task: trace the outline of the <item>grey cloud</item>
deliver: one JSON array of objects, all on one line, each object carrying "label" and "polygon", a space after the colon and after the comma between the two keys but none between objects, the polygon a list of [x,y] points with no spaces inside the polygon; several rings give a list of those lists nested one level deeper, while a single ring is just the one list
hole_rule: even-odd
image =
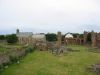
[{"label": "grey cloud", "polygon": [[2,28],[0,28],[0,33],[14,33],[17,28],[18,28],[23,31],[27,31],[38,32],[45,32],[45,33],[49,32],[53,32],[62,31],[63,33],[70,32],[77,32],[81,33],[85,30],[92,30],[99,31],[100,25],[100,9],[99,11],[100,6],[100,2],[97,1],[99,0],[0,0],[1,1],[0,6],[0,26],[2,26]]}]

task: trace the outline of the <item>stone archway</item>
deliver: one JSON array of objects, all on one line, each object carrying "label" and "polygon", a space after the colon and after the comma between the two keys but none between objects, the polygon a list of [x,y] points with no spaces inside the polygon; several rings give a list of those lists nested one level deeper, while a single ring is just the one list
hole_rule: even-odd
[{"label": "stone archway", "polygon": [[92,40],[92,35],[93,34],[89,33],[88,32],[86,40],[88,45],[89,43],[91,46]]},{"label": "stone archway", "polygon": [[96,47],[97,45],[97,41],[98,37],[97,39],[97,33],[93,32],[95,31],[90,32],[86,32],[85,30],[84,35],[84,44],[87,45],[85,44],[89,44],[93,47]]}]

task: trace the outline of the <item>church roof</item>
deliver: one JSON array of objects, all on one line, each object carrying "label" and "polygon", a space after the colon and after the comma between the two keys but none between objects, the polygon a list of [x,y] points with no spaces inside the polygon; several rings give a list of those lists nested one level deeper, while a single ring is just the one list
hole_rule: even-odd
[{"label": "church roof", "polygon": [[32,38],[37,39],[45,39],[45,34],[34,34],[32,37]]},{"label": "church roof", "polygon": [[19,32],[17,35],[17,37],[30,37],[34,34],[31,32]]},{"label": "church roof", "polygon": [[43,34],[35,34],[31,37],[40,38],[46,36]]}]

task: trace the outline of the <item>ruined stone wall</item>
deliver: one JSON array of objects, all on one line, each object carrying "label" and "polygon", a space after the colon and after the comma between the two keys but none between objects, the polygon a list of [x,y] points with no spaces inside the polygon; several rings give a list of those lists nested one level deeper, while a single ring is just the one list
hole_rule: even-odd
[{"label": "ruined stone wall", "polygon": [[65,44],[72,45],[82,45],[83,43],[83,39],[77,38],[65,38]]},{"label": "ruined stone wall", "polygon": [[60,48],[62,43],[62,37],[61,32],[58,32],[57,37],[57,47]]},{"label": "ruined stone wall", "polygon": [[32,42],[32,38],[30,37],[28,38],[24,37],[20,37],[18,38],[19,44],[31,44]]},{"label": "ruined stone wall", "polygon": [[96,33],[92,31],[91,33],[92,35],[91,39],[92,41],[92,47],[96,47],[97,45],[97,35],[96,37],[97,34]]},{"label": "ruined stone wall", "polygon": [[84,31],[84,46],[87,42],[87,38],[88,32]]},{"label": "ruined stone wall", "polygon": [[100,33],[97,33],[96,37],[97,39],[97,46],[100,47]]},{"label": "ruined stone wall", "polygon": [[85,30],[84,35],[84,44],[87,44],[87,40],[86,40],[89,33],[91,33],[91,43],[92,47],[100,47],[100,33],[97,33],[93,31],[91,32],[86,32]]}]

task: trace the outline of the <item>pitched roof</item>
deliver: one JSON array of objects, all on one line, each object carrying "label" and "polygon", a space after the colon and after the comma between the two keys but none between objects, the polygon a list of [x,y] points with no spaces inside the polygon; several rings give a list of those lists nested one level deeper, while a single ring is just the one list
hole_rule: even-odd
[{"label": "pitched roof", "polygon": [[31,32],[19,32],[17,35],[17,37],[29,37],[33,35],[33,33]]},{"label": "pitched roof", "polygon": [[37,39],[44,39],[45,38],[45,34],[34,34],[32,37],[32,38]]},{"label": "pitched roof", "polygon": [[73,35],[69,33],[67,34],[66,34],[65,38],[73,38]]}]

